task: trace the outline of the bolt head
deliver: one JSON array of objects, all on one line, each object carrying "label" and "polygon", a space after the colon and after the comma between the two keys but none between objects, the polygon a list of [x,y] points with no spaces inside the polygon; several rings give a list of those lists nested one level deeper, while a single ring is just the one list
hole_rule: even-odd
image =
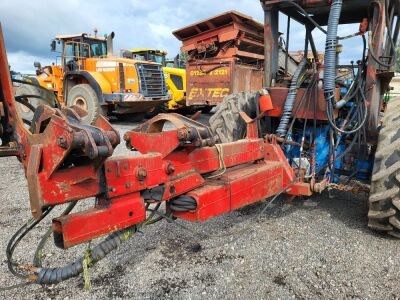
[{"label": "bolt head", "polygon": [[168,175],[172,175],[170,174],[174,173],[175,169],[172,163],[168,163],[167,165],[166,172]]},{"label": "bolt head", "polygon": [[68,148],[68,143],[65,137],[63,136],[61,136],[57,138],[57,142],[58,146],[64,149]]},{"label": "bolt head", "polygon": [[137,177],[139,181],[143,181],[147,176],[147,172],[143,167],[139,167],[137,171]]}]

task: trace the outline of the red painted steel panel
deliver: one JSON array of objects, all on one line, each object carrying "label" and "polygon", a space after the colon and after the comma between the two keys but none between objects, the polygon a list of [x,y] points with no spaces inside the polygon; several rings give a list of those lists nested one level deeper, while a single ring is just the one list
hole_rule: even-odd
[{"label": "red painted steel panel", "polygon": [[[141,190],[154,187],[160,184],[165,183],[181,176],[195,171],[201,174],[209,173],[218,170],[221,166],[218,151],[216,147],[205,147],[201,148],[183,149],[175,151],[163,159],[160,153],[153,153],[132,157],[128,156],[111,158],[105,162],[106,178],[108,189],[108,197],[114,197]],[[264,158],[264,143],[262,139],[254,139],[252,140],[242,140],[232,143],[221,144],[224,166],[229,167],[238,165]],[[143,170],[146,174],[145,178],[139,181],[138,174],[139,169]],[[169,175],[167,173],[167,164],[173,165],[174,172]],[[198,187],[197,182],[192,188]],[[191,184],[195,184],[194,180]]]},{"label": "red painted steel panel", "polygon": [[196,187],[203,185],[205,182],[204,178],[199,174],[194,171],[193,172],[179,176],[179,177],[165,183],[165,191],[163,196],[163,200],[168,200],[179,195],[181,195],[192,190]]},{"label": "red painted steel panel", "polygon": [[68,169],[58,171],[52,177],[48,179],[41,173],[37,174],[37,184],[40,188],[40,195],[39,202],[42,207],[50,205],[54,205],[95,196],[102,190],[100,183],[99,175],[100,171],[87,166],[79,166],[81,167],[76,167],[72,170]]},{"label": "red painted steel panel", "polygon": [[222,180],[223,180],[230,184],[231,196],[231,209],[233,210],[264,199],[274,195],[284,188],[283,181],[283,170],[281,162],[265,162],[248,167],[235,170],[224,175]]},{"label": "red painted steel panel", "polygon": [[[168,177],[166,173],[161,154],[157,153],[148,154],[137,156],[132,156],[114,157],[109,159],[105,162],[106,178],[108,189],[108,196],[112,198],[130,193],[136,192],[144,189],[154,187],[166,181]],[[140,170],[144,170],[146,174],[141,181],[138,175]]]},{"label": "red painted steel panel", "polygon": [[252,164],[248,166],[226,171],[227,172],[218,179],[206,180],[206,185],[188,193],[186,195],[195,198],[198,204],[197,210],[193,212],[179,213],[174,213],[174,216],[192,221],[203,221],[216,216],[227,212],[264,199],[274,195],[284,187],[283,182],[283,168],[281,162],[265,162],[258,164]]},{"label": "red painted steel panel", "polygon": [[144,202],[138,193],[107,201],[103,200],[105,202],[89,210],[63,216],[53,219],[53,228],[56,244],[62,248],[68,248],[73,246],[90,240],[99,236],[119,230],[141,222],[145,220],[146,215]]},{"label": "red painted steel panel", "polygon": [[227,212],[231,210],[230,195],[230,190],[228,185],[221,181],[215,180],[207,180],[207,184],[203,187],[201,187],[190,192],[187,195],[196,199],[197,203],[197,207],[196,211],[192,212],[174,212],[174,216],[191,221],[204,221],[210,218],[218,216]]}]

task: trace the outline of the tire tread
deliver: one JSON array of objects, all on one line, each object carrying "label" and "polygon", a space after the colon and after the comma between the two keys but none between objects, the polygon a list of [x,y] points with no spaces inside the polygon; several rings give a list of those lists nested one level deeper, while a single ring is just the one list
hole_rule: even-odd
[{"label": "tire tread", "polygon": [[400,116],[400,98],[389,102],[387,109],[387,114],[383,117],[381,130],[379,134],[377,150],[375,156],[375,161],[373,174],[371,182],[371,187],[369,201],[368,225],[371,229],[386,233],[396,238],[400,238],[400,162],[400,145],[399,122],[396,118]]}]

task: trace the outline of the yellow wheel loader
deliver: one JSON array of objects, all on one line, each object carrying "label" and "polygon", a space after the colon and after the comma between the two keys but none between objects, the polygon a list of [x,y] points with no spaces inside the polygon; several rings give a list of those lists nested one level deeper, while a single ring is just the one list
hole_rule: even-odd
[{"label": "yellow wheel loader", "polygon": [[179,59],[179,55],[174,59],[166,59],[167,52],[165,51],[146,48],[140,48],[142,49],[137,49],[125,51],[123,56],[138,60],[150,61],[162,64],[166,83],[168,88],[168,92],[172,97],[168,104],[168,110],[174,110],[186,107],[185,106],[186,96],[186,71],[183,62]]},{"label": "yellow wheel loader", "polygon": [[[87,112],[84,121],[90,124],[100,115],[114,115],[127,118],[133,121],[138,121],[143,118],[144,114],[169,101],[170,97],[168,93],[161,63],[117,57],[113,55],[112,44],[114,33],[101,37],[95,33],[93,36],[85,33],[74,35],[58,35],[51,43],[51,48],[53,52],[60,50],[58,60],[53,65],[42,67],[36,62],[36,76],[25,78],[34,84],[54,92],[57,99],[63,106],[78,106]],[[35,106],[39,100],[33,96],[43,93],[40,88],[24,84],[17,88],[16,95],[33,95],[29,100]],[[20,112],[26,117],[31,112],[24,110],[21,105]]]}]

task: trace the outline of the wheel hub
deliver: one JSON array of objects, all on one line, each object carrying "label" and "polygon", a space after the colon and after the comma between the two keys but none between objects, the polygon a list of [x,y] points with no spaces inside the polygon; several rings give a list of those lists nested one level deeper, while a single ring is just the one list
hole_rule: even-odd
[{"label": "wheel hub", "polygon": [[88,107],[87,102],[83,97],[77,97],[73,100],[72,104],[78,106],[82,109],[86,111],[88,111]]}]

